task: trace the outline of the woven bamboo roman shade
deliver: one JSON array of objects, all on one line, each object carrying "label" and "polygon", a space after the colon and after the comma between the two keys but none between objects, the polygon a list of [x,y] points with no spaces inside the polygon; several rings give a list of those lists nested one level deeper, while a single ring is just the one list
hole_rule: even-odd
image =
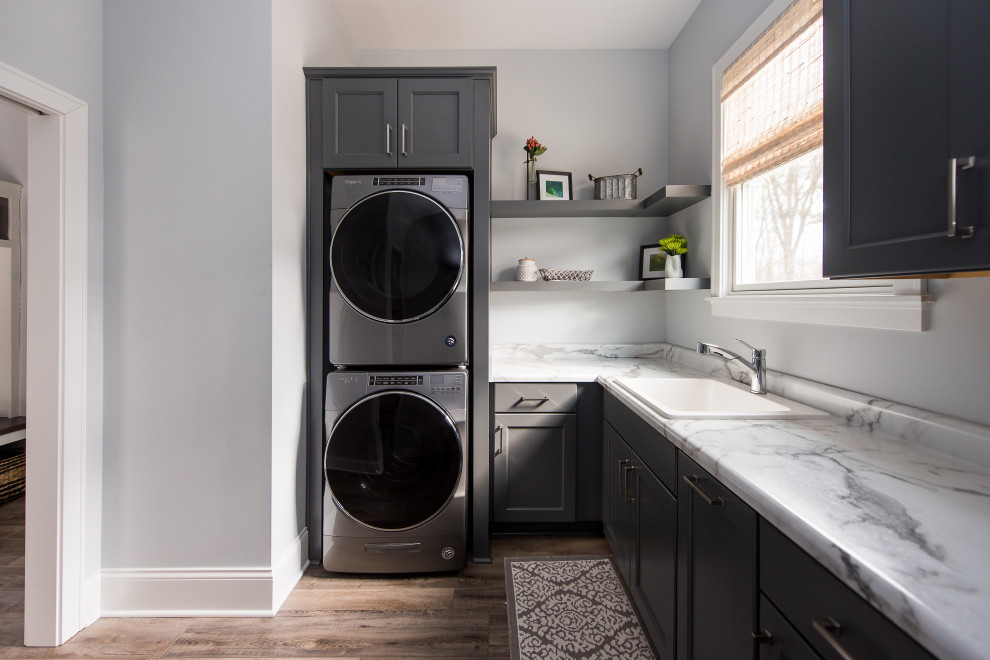
[{"label": "woven bamboo roman shade", "polygon": [[721,85],[722,127],[722,175],[726,185],[731,186],[760,174],[820,146],[823,138],[822,51],[822,0],[797,0],[723,72]]}]

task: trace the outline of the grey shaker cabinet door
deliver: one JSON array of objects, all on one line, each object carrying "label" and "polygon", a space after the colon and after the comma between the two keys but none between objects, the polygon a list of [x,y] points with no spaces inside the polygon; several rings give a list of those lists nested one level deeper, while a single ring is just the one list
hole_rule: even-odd
[{"label": "grey shaker cabinet door", "polygon": [[324,124],[323,133],[323,167],[327,169],[366,168],[394,168],[397,163],[397,79],[367,78],[329,78],[322,81],[323,89]]},{"label": "grey shaker cabinet door", "polygon": [[567,413],[495,414],[493,473],[493,519],[497,522],[573,522],[575,518],[576,439],[577,435],[576,415]]},{"label": "grey shaker cabinet door", "polygon": [[[674,659],[676,590],[677,516],[677,500],[651,471],[639,461],[630,476],[635,482],[634,510],[636,533],[634,576],[630,582],[635,600],[661,660]],[[667,441],[657,437],[657,441]]]},{"label": "grey shaker cabinet door", "polygon": [[[604,467],[602,479],[605,490],[603,504],[605,511],[605,534],[623,577],[629,587],[660,660],[673,660],[675,647],[677,564],[677,501],[647,465],[626,443],[609,423],[604,423]],[[640,439],[645,442],[668,443],[659,433],[651,430],[650,436]]]},{"label": "grey shaker cabinet door", "polygon": [[412,79],[398,80],[398,111],[399,123],[397,129],[398,151],[398,167],[403,168],[441,168],[470,167],[472,163],[472,81],[468,79]]},{"label": "grey shaker cabinet door", "polygon": [[622,575],[628,584],[632,584],[632,551],[634,540],[634,525],[627,484],[627,477],[633,461],[633,453],[610,425],[607,422],[604,426],[603,445],[603,472],[602,479],[604,491],[603,503],[604,523],[604,531]]},{"label": "grey shaker cabinet door", "polygon": [[678,513],[678,658],[682,660],[717,658],[721,660],[748,659],[752,657],[752,634],[755,629],[757,586],[756,578],[757,564],[756,546],[757,520],[755,512],[718,481],[683,454],[679,454]]},{"label": "grey shaker cabinet door", "polygon": [[[987,67],[987,35],[990,31],[990,4],[983,0],[915,0],[906,4],[903,0],[824,0],[824,272],[827,277],[894,275],[990,269],[990,162],[990,71]],[[972,226],[972,237],[949,237],[949,209],[954,199],[959,235]],[[950,167],[950,159],[981,158],[973,168]],[[956,174],[956,194],[951,196],[951,170]]]}]

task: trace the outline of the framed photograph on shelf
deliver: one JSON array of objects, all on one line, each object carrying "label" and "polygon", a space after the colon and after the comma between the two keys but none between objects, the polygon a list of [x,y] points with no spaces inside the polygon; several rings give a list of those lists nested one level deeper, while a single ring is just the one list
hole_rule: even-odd
[{"label": "framed photograph on shelf", "polygon": [[661,250],[657,244],[640,246],[640,280],[660,279],[665,277],[665,265],[667,254]]},{"label": "framed photograph on shelf", "polygon": [[538,200],[572,200],[572,174],[568,172],[547,171],[537,170],[537,176]]}]

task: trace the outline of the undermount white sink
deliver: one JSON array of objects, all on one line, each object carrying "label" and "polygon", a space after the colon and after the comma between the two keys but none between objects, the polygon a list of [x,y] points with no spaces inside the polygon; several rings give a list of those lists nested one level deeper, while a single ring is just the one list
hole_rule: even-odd
[{"label": "undermount white sink", "polygon": [[615,378],[616,384],[662,416],[669,418],[790,419],[828,418],[828,413],[771,394],[765,395],[754,394],[742,387],[719,380],[699,378]]}]

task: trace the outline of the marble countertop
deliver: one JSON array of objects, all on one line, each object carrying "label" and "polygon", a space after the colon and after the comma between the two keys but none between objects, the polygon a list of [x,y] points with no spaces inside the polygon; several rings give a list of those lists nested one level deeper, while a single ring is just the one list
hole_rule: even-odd
[{"label": "marble countertop", "polygon": [[664,344],[637,346],[495,346],[492,355],[493,381],[599,382],[842,580],[939,658],[985,658],[990,648],[990,492],[990,429],[775,373],[768,374],[769,391],[831,413],[828,420],[674,420],[661,417],[613,382],[613,377],[717,377],[743,380],[726,361]]}]

